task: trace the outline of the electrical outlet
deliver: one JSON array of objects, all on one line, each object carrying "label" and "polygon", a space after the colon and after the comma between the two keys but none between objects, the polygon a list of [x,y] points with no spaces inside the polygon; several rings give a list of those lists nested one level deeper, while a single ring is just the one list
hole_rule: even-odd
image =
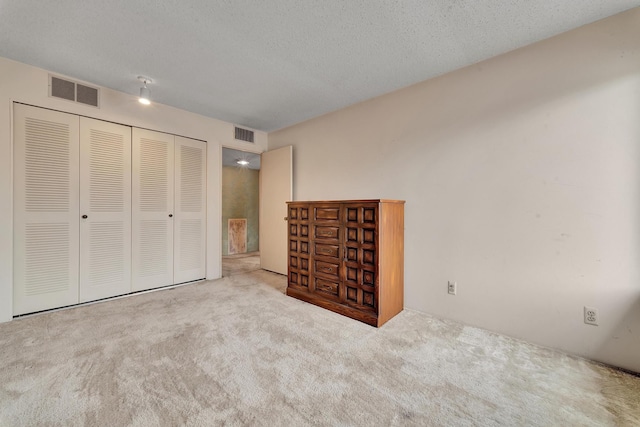
[{"label": "electrical outlet", "polygon": [[452,295],[456,295],[457,291],[457,282],[448,281],[448,293]]},{"label": "electrical outlet", "polygon": [[586,307],[585,305],[584,310],[584,323],[596,326],[598,326],[598,311],[596,308]]}]

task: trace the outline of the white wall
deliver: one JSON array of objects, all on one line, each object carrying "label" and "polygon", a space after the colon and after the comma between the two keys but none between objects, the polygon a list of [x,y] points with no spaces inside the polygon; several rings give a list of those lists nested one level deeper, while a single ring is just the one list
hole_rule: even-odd
[{"label": "white wall", "polygon": [[[12,316],[12,193],[11,114],[13,101],[20,102],[133,126],[151,129],[207,141],[208,156],[207,175],[207,278],[212,279],[221,277],[221,145],[247,151],[260,152],[266,150],[267,136],[265,132],[255,132],[256,143],[252,144],[235,141],[233,124],[227,123],[156,103],[146,106],[139,104],[136,96],[102,88],[99,109],[48,97],[48,71],[5,59],[0,57],[0,237],[0,322],[10,320]],[[134,81],[137,76],[130,76]]]},{"label": "white wall", "polygon": [[[405,306],[640,372],[640,9],[635,9],[528,47],[292,127],[269,134],[269,149],[291,144],[294,148],[294,198],[298,200],[389,198],[406,200]],[[596,327],[583,324],[584,305],[599,309],[600,325]],[[458,296],[447,295],[447,280],[458,282]]]}]

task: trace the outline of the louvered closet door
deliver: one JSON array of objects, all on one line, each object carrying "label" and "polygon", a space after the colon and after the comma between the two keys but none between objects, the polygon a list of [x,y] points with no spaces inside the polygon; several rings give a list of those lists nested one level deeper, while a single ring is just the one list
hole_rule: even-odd
[{"label": "louvered closet door", "polygon": [[174,241],[174,283],[181,283],[205,278],[205,241],[206,213],[205,209],[206,143],[199,141],[175,136],[175,196]]},{"label": "louvered closet door", "polygon": [[80,117],[80,296],[80,303],[131,292],[131,127]]},{"label": "louvered closet door", "polygon": [[133,128],[132,135],[132,175],[133,179],[132,210],[132,290],[144,290],[173,284],[173,222],[174,190],[174,135]]},{"label": "louvered closet door", "polygon": [[14,315],[27,313],[78,303],[79,217],[78,195],[79,155],[78,132],[78,116],[18,104],[14,104]]}]

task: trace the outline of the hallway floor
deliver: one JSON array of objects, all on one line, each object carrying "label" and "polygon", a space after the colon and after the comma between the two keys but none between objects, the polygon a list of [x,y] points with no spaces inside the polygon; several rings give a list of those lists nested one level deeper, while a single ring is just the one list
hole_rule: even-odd
[{"label": "hallway floor", "polygon": [[260,252],[250,252],[248,253],[224,256],[222,258],[222,271],[223,277],[226,277],[253,271],[260,269]]}]

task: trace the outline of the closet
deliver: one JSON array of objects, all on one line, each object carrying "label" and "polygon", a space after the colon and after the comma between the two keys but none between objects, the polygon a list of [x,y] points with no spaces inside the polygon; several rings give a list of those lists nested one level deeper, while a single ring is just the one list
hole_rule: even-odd
[{"label": "closet", "polygon": [[133,189],[133,290],[137,291],[200,279],[205,276],[205,147],[203,142],[157,132],[133,128],[133,168],[134,172]]},{"label": "closet", "polygon": [[20,104],[14,104],[14,316],[174,284],[205,278],[205,206],[206,146],[204,142]]}]

